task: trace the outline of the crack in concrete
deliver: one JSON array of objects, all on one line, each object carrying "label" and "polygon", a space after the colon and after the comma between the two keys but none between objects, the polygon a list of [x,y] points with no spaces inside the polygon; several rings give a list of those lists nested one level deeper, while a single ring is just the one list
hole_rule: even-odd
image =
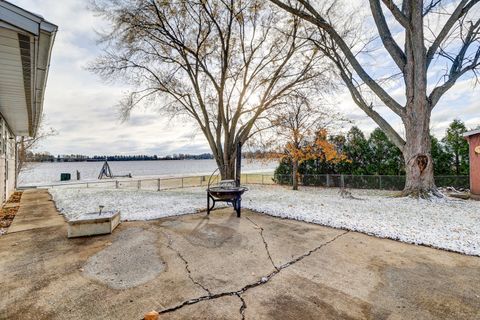
[{"label": "crack in concrete", "polygon": [[275,276],[283,270],[309,256],[313,253],[335,241],[339,238],[350,232],[348,230],[334,237],[330,240],[310,250],[304,254],[279,266],[275,270],[268,274],[262,277],[259,281],[252,283],[248,284],[240,289],[236,291],[230,291],[213,294],[202,296],[185,301],[175,306],[165,309],[159,311],[160,314],[163,314],[173,312],[186,306],[195,304],[203,301],[216,299],[227,296],[235,296],[239,297],[242,301],[241,313],[242,315],[242,320],[244,316],[244,310],[246,309],[246,305],[244,299],[240,296],[248,290],[264,284],[268,282]]},{"label": "crack in concrete", "polygon": [[248,220],[257,228],[260,229],[260,232],[259,232],[264,244],[265,249],[269,259],[273,267],[278,271],[278,269],[273,260],[270,253],[268,246],[268,244],[263,236],[264,228],[259,225],[248,217],[244,217]]},{"label": "crack in concrete", "polygon": [[193,283],[200,287],[205,291],[207,292],[209,296],[212,295],[211,291],[206,287],[202,284],[194,279],[189,268],[189,264],[188,262],[178,251],[174,250],[180,258],[184,263],[185,264],[185,268],[188,274],[188,276]]},{"label": "crack in concrete", "polygon": [[242,304],[239,310],[241,317],[242,320],[245,320],[245,310],[247,307],[246,303],[242,296],[239,294],[237,294],[238,298],[241,300]]},{"label": "crack in concrete", "polygon": [[208,296],[212,295],[211,291],[199,282],[195,280],[192,276],[191,271],[189,268],[189,264],[188,262],[179,251],[172,247],[173,241],[170,236],[170,235],[164,232],[163,232],[166,237],[167,237],[168,241],[167,248],[168,248],[176,253],[177,255],[183,262],[189,278],[192,282],[193,283],[203,289],[203,290],[207,292]]}]

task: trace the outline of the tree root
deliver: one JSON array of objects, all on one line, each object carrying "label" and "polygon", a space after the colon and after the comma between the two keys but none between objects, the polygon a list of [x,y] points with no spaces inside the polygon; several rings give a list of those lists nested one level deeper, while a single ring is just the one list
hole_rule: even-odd
[{"label": "tree root", "polygon": [[439,190],[435,187],[433,187],[428,189],[424,189],[412,188],[404,189],[399,196],[402,197],[409,197],[417,199],[423,199],[427,200],[438,199],[444,199],[445,195]]}]

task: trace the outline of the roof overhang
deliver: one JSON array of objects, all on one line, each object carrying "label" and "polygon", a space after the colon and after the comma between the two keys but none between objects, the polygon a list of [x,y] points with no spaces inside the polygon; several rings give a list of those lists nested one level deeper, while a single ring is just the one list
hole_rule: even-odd
[{"label": "roof overhang", "polygon": [[0,1],[0,112],[15,136],[35,136],[42,116],[43,102],[49,67],[52,48],[56,32],[58,27],[40,16],[27,11],[3,0]]},{"label": "roof overhang", "polygon": [[463,137],[468,137],[473,135],[480,134],[480,129],[475,129],[477,130],[473,130],[463,133]]}]

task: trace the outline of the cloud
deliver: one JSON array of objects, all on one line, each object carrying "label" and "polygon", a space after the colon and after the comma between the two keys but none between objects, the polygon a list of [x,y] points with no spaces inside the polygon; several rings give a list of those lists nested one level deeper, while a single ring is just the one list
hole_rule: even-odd
[{"label": "cloud", "polygon": [[55,128],[59,134],[44,141],[37,149],[49,151],[53,154],[157,154],[164,155],[188,150],[193,153],[208,151],[208,146],[202,137],[197,136],[193,137],[191,133],[195,131],[195,126],[188,124],[180,126],[151,110],[135,110],[127,122],[120,121],[117,105],[122,96],[128,91],[127,87],[120,85],[107,85],[96,76],[85,69],[89,62],[93,61],[101,52],[96,42],[98,37],[95,31],[105,27],[104,22],[87,9],[88,1],[74,0],[62,0],[61,4],[55,0],[18,0],[12,2],[21,7],[41,15],[59,27],[53,49],[51,63],[44,104],[47,126]]},{"label": "cloud", "polygon": [[[155,154],[164,155],[174,153],[198,153],[210,151],[207,142],[193,122],[182,119],[171,120],[150,109],[136,110],[127,122],[120,122],[116,105],[128,88],[118,84],[106,84],[84,68],[101,53],[96,41],[98,37],[95,31],[104,29],[106,24],[87,9],[88,0],[11,0],[14,4],[42,15],[48,20],[58,25],[59,29],[53,49],[50,72],[46,92],[44,108],[49,126],[54,127],[60,134],[47,140],[39,147],[54,154]],[[468,79],[461,79],[458,84],[445,95],[432,114],[432,129],[435,134],[441,136],[452,119],[460,118],[470,127],[475,127],[480,124],[480,106],[478,88],[472,87],[472,81]],[[341,91],[331,98],[335,101],[335,109],[342,112],[364,131],[370,132],[377,126],[353,102],[347,91]],[[388,72],[395,72],[396,68],[383,48],[362,57],[374,76],[381,76]],[[400,133],[404,132],[400,119],[376,100],[375,109],[383,115]],[[404,99],[404,89],[401,81],[385,84],[385,88],[402,104]],[[394,35],[401,43],[403,35],[394,30]],[[442,71],[440,66],[434,70],[435,75]]]}]

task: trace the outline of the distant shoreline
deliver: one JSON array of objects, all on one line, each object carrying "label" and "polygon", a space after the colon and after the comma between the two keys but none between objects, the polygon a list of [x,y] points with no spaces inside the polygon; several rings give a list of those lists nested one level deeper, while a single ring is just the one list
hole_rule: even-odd
[{"label": "distant shoreline", "polygon": [[[125,161],[123,162],[134,161],[176,161],[193,160],[197,161],[198,160],[215,160],[212,158],[204,158],[200,159],[190,158],[188,159],[109,159],[106,161],[112,162]],[[55,163],[74,162],[80,162],[78,163],[87,162],[103,162],[106,160],[104,159],[89,159],[87,160],[56,160],[52,161],[48,160],[44,161],[29,161],[26,163]]]},{"label": "distant shoreline", "polygon": [[[115,158],[117,159],[107,159],[107,161],[112,162],[117,162],[124,161],[122,162],[139,161],[149,161],[147,162],[156,161],[173,161],[196,160],[194,161],[203,160],[216,160],[213,158],[191,158],[179,159],[175,158],[167,159],[163,158],[159,159],[121,159]],[[65,160],[56,160],[34,161],[27,161],[27,163],[64,163],[71,162],[71,163],[75,162],[79,163],[90,162],[103,162],[106,160],[104,159],[84,159],[82,160],[69,159]],[[260,160],[262,159],[250,158],[242,157],[242,159],[249,160]]]}]

